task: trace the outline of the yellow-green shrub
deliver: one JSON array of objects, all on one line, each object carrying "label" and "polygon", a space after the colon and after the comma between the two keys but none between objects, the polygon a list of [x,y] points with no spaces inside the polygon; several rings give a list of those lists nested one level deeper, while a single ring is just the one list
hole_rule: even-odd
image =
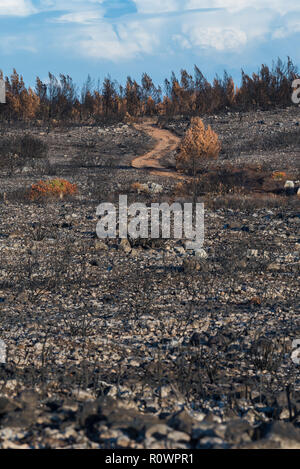
[{"label": "yellow-green shrub", "polygon": [[44,181],[40,180],[36,184],[32,184],[29,195],[30,200],[37,200],[49,197],[59,198],[63,199],[62,198],[67,195],[73,195],[77,192],[77,188],[76,184],[73,184],[66,180],[62,179],[55,179],[51,180]]}]

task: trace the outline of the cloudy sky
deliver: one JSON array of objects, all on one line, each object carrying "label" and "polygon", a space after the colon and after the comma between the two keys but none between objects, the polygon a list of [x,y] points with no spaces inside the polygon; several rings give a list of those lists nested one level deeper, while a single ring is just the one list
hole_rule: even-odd
[{"label": "cloudy sky", "polygon": [[27,83],[32,84],[36,75],[45,80],[48,72],[70,74],[80,85],[88,75],[102,80],[108,73],[122,83],[130,75],[138,79],[145,70],[159,83],[174,70],[177,74],[182,67],[192,71],[194,63],[212,80],[215,73],[222,74],[225,67],[238,82],[241,67],[248,72],[256,71],[261,63],[271,64],[278,57],[291,56],[296,64],[300,66],[300,2],[293,0],[64,0],[0,0],[0,69],[9,75],[14,67],[23,75]]}]

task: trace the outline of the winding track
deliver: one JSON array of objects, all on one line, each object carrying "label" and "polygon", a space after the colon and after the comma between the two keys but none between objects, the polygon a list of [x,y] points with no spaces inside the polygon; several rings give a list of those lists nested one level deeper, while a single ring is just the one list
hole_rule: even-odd
[{"label": "winding track", "polygon": [[181,139],[169,131],[164,129],[161,129],[149,122],[145,122],[140,124],[135,124],[135,128],[140,131],[144,132],[151,136],[156,142],[154,149],[147,153],[134,159],[131,164],[133,168],[140,169],[150,170],[150,174],[166,177],[172,177],[178,179],[184,179],[184,176],[172,170],[170,170],[162,166],[159,159],[175,150]]}]

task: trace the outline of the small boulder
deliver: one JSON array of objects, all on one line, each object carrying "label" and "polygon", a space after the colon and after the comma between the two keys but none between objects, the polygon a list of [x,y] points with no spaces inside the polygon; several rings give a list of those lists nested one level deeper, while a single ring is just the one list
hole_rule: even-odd
[{"label": "small boulder", "polygon": [[274,262],[270,264],[269,264],[267,268],[268,271],[280,271],[281,267],[279,263]]},{"label": "small boulder", "polygon": [[123,250],[124,253],[130,253],[132,250],[132,248],[128,240],[129,239],[122,239],[119,246],[121,250]]},{"label": "small boulder", "polygon": [[208,257],[208,256],[207,252],[203,249],[196,249],[195,252],[195,256],[202,259],[207,259]]},{"label": "small boulder", "polygon": [[102,241],[103,240],[97,239],[95,242],[95,249],[101,251],[108,251],[109,248],[108,248],[107,244]]},{"label": "small boulder", "polygon": [[183,260],[182,269],[185,273],[192,273],[196,271],[200,271],[201,269],[201,264],[195,259],[189,258],[187,258]]},{"label": "small boulder", "polygon": [[284,188],[286,192],[287,195],[293,195],[295,190],[295,183],[293,181],[287,180],[285,183]]}]

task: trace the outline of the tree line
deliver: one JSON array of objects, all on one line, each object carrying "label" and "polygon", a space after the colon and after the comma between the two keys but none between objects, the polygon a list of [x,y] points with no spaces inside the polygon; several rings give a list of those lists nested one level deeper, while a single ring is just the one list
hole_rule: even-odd
[{"label": "tree line", "polygon": [[[70,76],[61,74],[57,77],[50,73],[46,83],[37,76],[34,89],[26,86],[22,76],[14,69],[10,77],[5,77],[7,105],[0,105],[0,119],[9,121],[16,120],[38,120],[47,121],[51,120],[79,122],[94,122],[112,119],[122,120],[126,117],[159,116],[171,116],[180,115],[193,116],[216,113],[228,110],[245,111],[258,108],[264,110],[279,106],[286,107],[293,104],[291,98],[293,81],[299,77],[298,70],[289,56],[285,62],[280,59],[270,67],[262,65],[256,74],[248,75],[242,69],[240,87],[236,86],[231,76],[225,71],[222,77],[216,76],[211,84],[196,65],[193,75],[182,69],[178,78],[173,71],[169,79],[165,79],[163,87],[155,85],[149,75],[144,72],[140,83],[128,76],[125,86],[119,84],[109,76],[96,84],[89,76],[80,90]],[[1,69],[0,78],[4,79]]]}]

